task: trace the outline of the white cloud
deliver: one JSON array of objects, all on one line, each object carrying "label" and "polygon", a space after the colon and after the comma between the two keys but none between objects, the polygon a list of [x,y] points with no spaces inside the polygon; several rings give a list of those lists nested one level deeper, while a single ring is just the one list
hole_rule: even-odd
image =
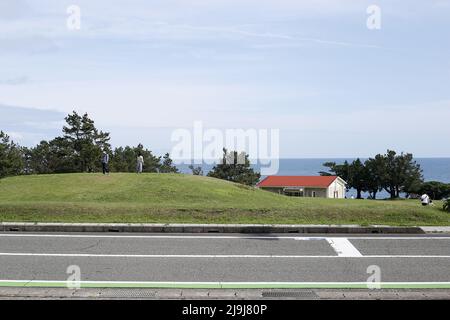
[{"label": "white cloud", "polygon": [[19,132],[9,131],[8,130],[8,135],[11,139],[12,140],[14,141],[21,140],[24,138],[24,134]]},{"label": "white cloud", "polygon": [[19,85],[24,84],[29,82],[31,80],[26,76],[19,76],[19,77],[4,79],[0,79],[0,85]]},{"label": "white cloud", "polygon": [[[276,1],[263,0],[229,1],[216,0],[212,1],[193,0],[187,1],[155,1],[151,3],[144,1],[130,1],[126,7],[119,1],[77,1],[77,5],[81,7],[82,13],[82,30],[74,32],[67,29],[65,24],[67,3],[61,2],[56,4],[51,1],[29,1],[35,12],[24,20],[21,15],[17,15],[16,19],[0,21],[3,39],[33,39],[37,37],[55,40],[65,38],[103,38],[128,39],[138,40],[163,39],[168,40],[234,38],[254,38],[323,42],[340,45],[344,42],[323,39],[307,38],[297,39],[287,32],[274,32],[270,27],[273,22],[278,20],[277,13],[281,12],[290,16],[314,12],[319,15],[329,13],[338,14],[361,8],[357,1],[345,1],[341,2],[329,0],[301,1],[280,0]],[[7,6],[9,11],[21,12],[22,6]],[[231,16],[239,16],[242,18],[230,21]],[[28,8],[26,12],[32,10]]]},{"label": "white cloud", "polygon": [[30,15],[34,12],[28,4],[26,0],[0,0],[0,19],[9,21],[18,19],[31,16]]},{"label": "white cloud", "polygon": [[67,83],[34,83],[17,87],[6,87],[0,88],[0,95],[5,103],[20,105],[38,105],[68,113],[74,109],[84,112],[89,112],[104,124],[113,125],[125,123],[129,126],[144,126],[151,127],[168,126],[173,127],[190,125],[194,120],[202,120],[213,126],[227,127],[235,123],[245,127],[245,122],[250,122],[253,127],[252,117],[258,118],[258,113],[267,113],[261,105],[274,104],[283,99],[295,100],[319,94],[310,88],[261,86],[223,84],[177,83],[144,80],[130,81],[124,80],[120,82],[106,81],[101,82]]},{"label": "white cloud", "polygon": [[[140,128],[143,137],[148,127],[190,127],[195,120],[202,120],[207,127],[230,128],[279,128],[285,131],[285,152],[308,151],[310,155],[328,152],[338,154],[390,143],[391,136],[398,135],[405,146],[416,141],[416,147],[425,149],[423,141],[450,135],[444,120],[449,118],[449,105],[431,102],[420,106],[407,106],[344,108],[347,101],[353,106],[369,85],[361,86],[362,77],[374,77],[373,83],[378,90],[374,101],[423,101],[448,98],[441,86],[447,78],[444,65],[416,55],[424,49],[431,56],[448,56],[448,46],[442,45],[438,52],[428,47],[415,50],[403,47],[404,57],[382,50],[373,50],[391,44],[412,43],[411,48],[419,47],[414,31],[396,30],[410,25],[396,25],[398,19],[386,19],[386,29],[369,35],[365,29],[366,7],[371,1],[348,0],[344,1],[328,0],[305,1],[291,0],[133,0],[124,5],[122,0],[99,1],[76,0],[82,11],[82,29],[77,33],[66,29],[66,8],[74,1],[60,0],[0,1],[0,44],[0,69],[3,73],[0,80],[0,102],[12,105],[35,106],[60,111],[59,118],[75,109],[89,112],[102,127],[123,127],[121,137],[132,128]],[[445,1],[433,1],[435,7],[420,1],[412,1],[407,4],[381,0],[380,5],[385,13],[397,12],[397,18],[406,10],[408,15],[399,20],[404,23],[411,14],[426,6],[445,14]],[[13,123],[24,127],[28,130],[10,129],[27,137],[24,132],[41,136],[41,132],[53,132],[59,124],[56,120],[39,122],[34,119]],[[416,92],[390,92],[390,86],[402,83],[413,85]],[[432,34],[440,41],[448,28]],[[421,109],[431,114],[432,120],[423,120]],[[432,15],[420,15],[424,23],[432,21]],[[414,81],[408,72],[417,69]],[[438,147],[435,142],[433,154],[438,154]],[[417,138],[417,128],[424,132]],[[429,74],[423,71],[429,66]],[[363,64],[367,60],[367,71]]]}]

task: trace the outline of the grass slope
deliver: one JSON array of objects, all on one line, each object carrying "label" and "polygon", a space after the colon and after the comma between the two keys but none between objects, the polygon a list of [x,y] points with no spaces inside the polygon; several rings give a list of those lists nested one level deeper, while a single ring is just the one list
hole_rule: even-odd
[{"label": "grass slope", "polygon": [[216,223],[347,224],[434,225],[450,225],[450,215],[442,210],[442,203],[436,201],[436,206],[423,208],[418,201],[407,200],[387,201],[304,198],[291,198],[212,178],[177,174],[144,174],[140,175],[123,173],[106,176],[99,174],[71,174],[24,176],[12,177],[0,180],[0,221],[59,222],[131,222],[164,223]]}]

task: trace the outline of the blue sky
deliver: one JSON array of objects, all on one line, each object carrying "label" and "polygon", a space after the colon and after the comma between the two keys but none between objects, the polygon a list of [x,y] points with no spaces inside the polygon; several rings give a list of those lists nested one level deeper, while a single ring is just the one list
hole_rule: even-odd
[{"label": "blue sky", "polygon": [[[112,132],[112,145],[143,143],[157,153],[171,150],[170,134],[176,128],[191,128],[196,120],[211,128],[255,128],[280,129],[280,152],[282,157],[366,157],[390,148],[410,152],[420,157],[450,156],[448,141],[450,137],[450,0],[394,0],[384,1],[348,0],[344,1],[330,0],[300,1],[288,0],[194,0],[129,1],[105,0],[0,0],[0,127],[21,144],[31,145],[59,134],[64,115],[73,110],[88,112],[102,129]],[[81,30],[68,30],[66,24],[68,6],[73,4],[81,7]],[[381,8],[381,30],[369,30],[366,25],[368,6],[373,4]]]}]

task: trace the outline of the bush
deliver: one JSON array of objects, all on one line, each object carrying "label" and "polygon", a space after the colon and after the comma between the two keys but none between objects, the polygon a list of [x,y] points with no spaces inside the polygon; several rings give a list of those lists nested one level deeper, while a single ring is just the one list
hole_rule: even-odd
[{"label": "bush", "polygon": [[450,199],[447,199],[444,203],[444,207],[443,207],[445,211],[446,211],[450,212]]},{"label": "bush", "polygon": [[428,181],[430,182],[425,182],[421,185],[419,189],[419,193],[422,194],[426,193],[427,194],[434,200],[439,200],[444,199],[450,196],[450,185],[441,182],[433,181]]}]

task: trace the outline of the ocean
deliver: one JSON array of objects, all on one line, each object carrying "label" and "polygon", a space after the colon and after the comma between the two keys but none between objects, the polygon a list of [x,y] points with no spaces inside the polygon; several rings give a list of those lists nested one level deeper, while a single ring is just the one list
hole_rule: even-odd
[{"label": "ocean", "polygon": [[[321,159],[280,159],[278,175],[317,175],[321,171],[326,171],[327,168],[323,167],[323,163],[330,162],[342,163],[346,160],[350,162],[355,159],[329,158],[327,159],[323,158]],[[450,158],[416,158],[415,160],[419,163],[423,171],[423,174],[425,181],[438,181],[448,183],[450,183]],[[179,170],[183,173],[192,173],[188,165],[183,164],[178,166]],[[212,169],[213,166],[204,164],[202,168],[205,174]],[[386,198],[389,196],[387,192],[383,191],[377,195],[377,198]],[[350,190],[347,194],[348,198],[356,194],[355,190]],[[259,171],[259,165],[253,165],[254,169]],[[369,195],[365,194],[363,195],[366,197]]]}]

